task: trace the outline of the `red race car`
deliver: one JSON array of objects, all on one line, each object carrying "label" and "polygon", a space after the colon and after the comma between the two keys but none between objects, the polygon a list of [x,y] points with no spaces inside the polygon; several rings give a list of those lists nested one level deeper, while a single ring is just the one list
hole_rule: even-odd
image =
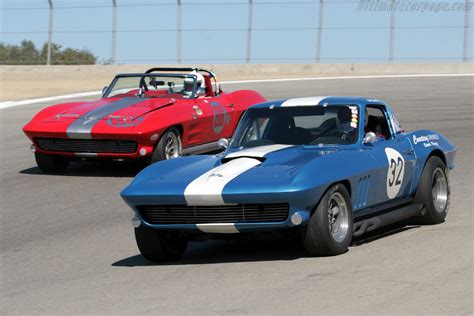
[{"label": "red race car", "polygon": [[230,93],[223,92],[214,73],[208,70],[193,68],[152,68],[144,73],[122,74],[117,75],[109,86],[104,88],[102,98],[91,102],[71,102],[48,107],[39,112],[22,130],[34,142],[31,148],[34,153],[38,167],[45,172],[63,172],[71,160],[106,159],[134,159],[146,164],[183,155],[195,154],[219,150],[218,139],[231,137],[242,114],[251,105],[265,101],[264,97],[255,91],[241,90]]}]

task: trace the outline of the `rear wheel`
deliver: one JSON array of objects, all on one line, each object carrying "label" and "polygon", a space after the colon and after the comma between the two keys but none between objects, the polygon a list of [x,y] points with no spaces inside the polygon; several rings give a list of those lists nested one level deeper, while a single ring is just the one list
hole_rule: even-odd
[{"label": "rear wheel", "polygon": [[40,170],[46,173],[57,173],[64,172],[67,168],[69,164],[69,160],[63,157],[55,155],[49,155],[37,152],[36,151],[35,156],[36,162]]},{"label": "rear wheel", "polygon": [[309,254],[315,256],[328,256],[341,254],[347,251],[351,241],[353,226],[352,207],[349,194],[344,185],[340,184],[336,184],[329,189],[324,195],[313,213],[307,226],[302,229],[301,233],[304,246]]},{"label": "rear wheel", "polygon": [[176,260],[182,257],[187,247],[188,241],[183,237],[181,233],[172,231],[160,231],[142,225],[135,229],[135,236],[138,248],[143,256],[148,260],[152,262],[162,262]]},{"label": "rear wheel", "polygon": [[176,158],[180,156],[182,151],[181,142],[181,136],[179,131],[176,127],[171,127],[164,133],[159,141],[156,146],[150,158],[150,164],[158,161]]},{"label": "rear wheel", "polygon": [[427,162],[424,168],[417,191],[415,195],[414,204],[423,204],[424,210],[425,212],[421,219],[423,224],[438,224],[443,222],[447,215],[450,199],[450,189],[446,166],[440,158],[432,155]]}]

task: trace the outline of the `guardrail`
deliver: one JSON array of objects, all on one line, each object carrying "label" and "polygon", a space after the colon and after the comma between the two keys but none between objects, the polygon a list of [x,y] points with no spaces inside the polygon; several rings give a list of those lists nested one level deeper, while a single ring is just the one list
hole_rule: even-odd
[{"label": "guardrail", "polygon": [[[281,61],[288,61],[304,63],[369,61],[374,62],[393,62],[437,60],[442,61],[455,61],[456,57],[436,57],[430,58],[423,56],[397,56],[397,31],[404,30],[454,30],[462,35],[463,40],[461,61],[466,62],[471,61],[470,50],[471,27],[470,22],[473,4],[470,0],[454,1],[435,1],[413,0],[408,2],[399,0],[338,0],[274,1],[238,0],[234,1],[210,2],[201,1],[189,2],[178,0],[161,3],[120,3],[116,0],[110,0],[110,5],[90,5],[56,6],[53,0],[47,0],[48,7],[27,7],[5,8],[0,9],[5,12],[17,10],[48,10],[48,30],[14,31],[4,31],[0,34],[12,34],[21,33],[27,35],[47,33],[47,65],[51,64],[51,47],[54,34],[78,34],[101,33],[110,34],[110,60],[106,63],[139,63],[146,60],[134,59],[117,59],[117,34],[131,33],[144,35],[153,32],[176,32],[176,58],[165,58],[147,59],[146,62],[161,63],[205,62],[242,63],[252,63],[279,62],[278,58],[263,58],[254,56],[254,32],[276,33],[286,31],[295,33],[304,31],[309,32],[314,32],[315,45],[313,58],[304,57],[288,58],[282,58]],[[354,56],[330,58],[322,56],[322,49],[326,43],[324,33],[333,30],[347,32],[357,30],[362,31],[377,30],[386,32],[386,44],[388,49],[385,56],[358,58]],[[226,32],[238,32],[245,33],[245,56],[239,56],[232,58],[187,59],[183,58],[183,34],[192,32],[196,33],[203,32],[221,33]],[[183,8],[198,6],[219,7],[226,6],[230,10],[237,6],[247,6],[247,16],[240,27],[183,28]],[[277,27],[256,27],[254,15],[256,7],[271,8],[277,6],[286,5],[296,7],[311,4],[315,4],[315,17],[313,22],[318,21],[314,27],[295,27],[281,26],[277,23]],[[167,6],[176,8],[175,26],[164,28],[129,29],[125,28],[118,28],[117,10],[121,8],[126,9],[131,7],[147,9]],[[82,30],[78,29],[53,29],[53,19],[56,11],[83,9],[110,8],[111,12],[111,29]],[[356,11],[373,12],[377,13],[390,12],[386,26],[375,25],[371,23],[366,25],[332,26],[327,25],[327,8],[331,5],[352,5]],[[430,12],[445,12],[464,11],[464,17],[462,23],[448,26],[424,24],[416,25],[397,25],[398,14],[405,11]],[[439,39],[440,44],[444,40]],[[339,17],[344,20],[343,16]]]}]

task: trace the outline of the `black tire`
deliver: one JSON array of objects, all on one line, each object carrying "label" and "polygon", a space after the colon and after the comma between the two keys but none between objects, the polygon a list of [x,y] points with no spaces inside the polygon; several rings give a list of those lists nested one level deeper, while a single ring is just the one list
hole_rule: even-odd
[{"label": "black tire", "polygon": [[163,262],[175,260],[181,258],[187,248],[188,242],[182,235],[181,233],[172,231],[160,231],[142,225],[135,229],[135,236],[137,244],[141,254],[148,260],[152,262]]},{"label": "black tire", "polygon": [[64,172],[67,168],[69,164],[69,160],[63,157],[55,155],[49,155],[37,152],[36,151],[35,156],[36,162],[40,170],[46,173],[59,173]]},{"label": "black tire", "polygon": [[[181,156],[181,136],[179,131],[176,127],[172,127],[165,131],[165,132],[160,139],[157,144],[152,154],[149,159],[150,164],[158,161],[170,159],[170,158],[166,151],[167,142],[169,141],[170,137],[175,137],[178,143],[177,156]],[[170,157],[173,158],[175,157]]]},{"label": "black tire", "polygon": [[[340,184],[336,184],[329,188],[323,196],[313,213],[308,224],[302,228],[301,233],[303,244],[307,252],[313,256],[327,256],[338,255],[346,252],[351,241],[353,230],[353,221],[351,200],[348,192],[344,185]],[[345,228],[336,229],[334,233],[339,236],[335,238],[331,229],[330,219],[335,219],[330,214],[334,207],[334,202],[335,196],[341,202],[339,214],[335,217],[337,218],[333,225],[340,225],[342,223]],[[342,216],[343,212],[346,215]],[[340,218],[336,217],[343,216]]]},{"label": "black tire", "polygon": [[444,222],[449,208],[450,198],[450,190],[447,169],[443,161],[438,156],[432,156],[427,161],[420,179],[419,185],[414,198],[414,204],[422,204],[424,214],[420,219],[420,224],[438,224]]}]

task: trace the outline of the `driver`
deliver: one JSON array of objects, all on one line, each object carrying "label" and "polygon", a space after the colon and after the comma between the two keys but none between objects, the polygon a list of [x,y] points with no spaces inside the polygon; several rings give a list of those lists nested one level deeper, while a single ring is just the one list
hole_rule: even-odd
[{"label": "driver", "polygon": [[196,95],[197,97],[202,96],[206,94],[206,88],[205,83],[204,76],[195,70],[190,73],[190,74],[196,76],[197,82],[196,86],[197,88]]},{"label": "driver", "polygon": [[365,108],[364,115],[364,133],[365,135],[370,132],[374,133],[376,136],[376,140],[384,140],[386,139],[384,135],[375,127],[371,126],[369,126],[369,114],[367,108]]}]

